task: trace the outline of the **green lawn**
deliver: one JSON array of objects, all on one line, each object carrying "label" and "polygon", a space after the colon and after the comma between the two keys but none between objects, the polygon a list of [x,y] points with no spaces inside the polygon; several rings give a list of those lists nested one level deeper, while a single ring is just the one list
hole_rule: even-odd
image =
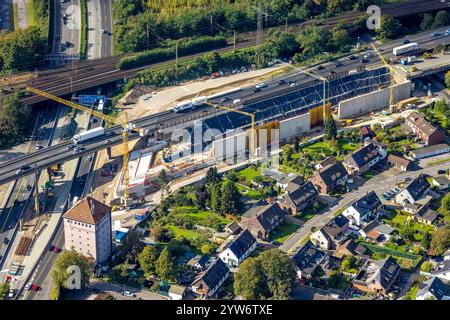
[{"label": "green lawn", "polygon": [[[431,233],[435,230],[433,226],[431,226],[423,224],[410,220],[409,223],[411,224],[412,228],[415,232],[414,237],[416,241],[420,241],[425,233]],[[389,219],[384,219],[384,222],[398,228],[400,226],[406,223],[408,218],[409,214],[401,212],[397,212],[397,213],[393,218]]]},{"label": "green lawn", "polygon": [[295,224],[289,223],[284,223],[283,225],[274,230],[270,236],[270,239],[278,241],[279,243],[283,243],[287,238],[299,228],[299,226]]},{"label": "green lawn", "polygon": [[324,141],[322,141],[313,144],[309,146],[304,148],[304,151],[309,154],[316,153],[320,154],[321,153],[323,152],[326,156],[330,156],[333,154],[333,150],[329,147],[328,143]]},{"label": "green lawn", "polygon": [[236,186],[241,195],[245,197],[257,200],[265,198],[265,194],[259,191],[255,190],[252,189],[240,184],[236,184]]},{"label": "green lawn", "polygon": [[370,253],[372,258],[377,260],[385,257],[388,255],[392,256],[399,264],[402,269],[409,271],[413,270],[419,264],[422,259],[421,256],[410,253],[397,250],[387,247],[383,247],[364,242],[358,242],[362,245],[368,249]]},{"label": "green lawn", "polygon": [[432,161],[427,163],[427,166],[430,166],[443,163],[450,162],[450,158],[444,158],[446,159],[435,160],[437,161]]},{"label": "green lawn", "polygon": [[194,230],[191,230],[183,229],[172,224],[167,224],[166,227],[171,230],[172,230],[175,235],[175,237],[180,236],[182,236],[187,239],[190,240],[195,236],[199,234],[199,233]]},{"label": "green lawn", "polygon": [[177,216],[181,216],[188,217],[190,221],[194,224],[201,224],[206,221],[212,216],[213,216],[218,219],[220,224],[223,226],[231,222],[227,220],[220,215],[213,213],[209,211],[203,211],[195,207],[191,206],[183,206],[181,207],[174,207],[172,210],[171,214]]},{"label": "green lawn", "polygon": [[250,167],[247,168],[239,171],[237,173],[238,178],[244,177],[247,181],[251,181],[257,176],[261,176],[261,173],[259,169],[254,169]]}]

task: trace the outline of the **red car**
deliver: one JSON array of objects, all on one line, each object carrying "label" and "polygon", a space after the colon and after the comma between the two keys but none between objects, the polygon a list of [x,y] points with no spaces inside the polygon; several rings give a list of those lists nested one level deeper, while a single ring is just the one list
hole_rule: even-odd
[{"label": "red car", "polygon": [[59,253],[63,250],[62,249],[56,246],[55,246],[53,251],[55,252],[53,253]]},{"label": "red car", "polygon": [[38,285],[34,284],[31,286],[31,290],[35,291],[39,291],[41,289]]}]

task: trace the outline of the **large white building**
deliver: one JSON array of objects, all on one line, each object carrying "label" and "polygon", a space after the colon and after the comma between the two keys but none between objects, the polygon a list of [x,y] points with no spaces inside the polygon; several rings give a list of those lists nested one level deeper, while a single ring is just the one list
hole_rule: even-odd
[{"label": "large white building", "polygon": [[72,249],[92,259],[95,265],[100,264],[109,259],[112,251],[112,232],[111,211],[109,207],[102,203],[90,197],[87,197],[77,202],[73,207],[64,214],[64,223],[65,245],[66,249]]}]

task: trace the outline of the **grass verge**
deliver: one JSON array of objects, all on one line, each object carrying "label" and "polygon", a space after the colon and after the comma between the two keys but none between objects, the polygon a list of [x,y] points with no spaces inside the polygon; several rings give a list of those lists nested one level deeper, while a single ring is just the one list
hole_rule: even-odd
[{"label": "grass verge", "polygon": [[80,57],[82,60],[86,59],[87,47],[87,5],[86,0],[80,0],[81,14],[81,21],[80,42],[80,47],[79,51]]}]

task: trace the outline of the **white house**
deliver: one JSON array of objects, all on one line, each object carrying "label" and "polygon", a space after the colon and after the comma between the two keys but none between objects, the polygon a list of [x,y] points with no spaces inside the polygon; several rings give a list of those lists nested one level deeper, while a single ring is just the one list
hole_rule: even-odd
[{"label": "white house", "polygon": [[219,253],[219,258],[229,267],[231,271],[235,271],[238,266],[255,250],[257,246],[257,242],[254,236],[246,229],[234,240],[228,244],[220,254]]},{"label": "white house", "polygon": [[420,288],[416,296],[416,300],[450,300],[450,287],[443,282],[437,277],[435,277],[430,279],[423,283],[424,287]]},{"label": "white house", "polygon": [[184,297],[187,290],[187,288],[183,286],[173,284],[173,285],[170,286],[169,291],[169,296],[171,299],[172,300],[182,300]]},{"label": "white house", "polygon": [[354,202],[342,212],[342,215],[349,219],[352,226],[361,226],[365,220],[366,222],[370,216],[375,214],[381,206],[382,204],[380,200],[374,191],[372,191]]},{"label": "white house", "polygon": [[430,184],[429,183],[424,175],[420,175],[420,176],[410,182],[406,187],[406,188],[396,195],[395,202],[399,204],[404,205],[408,202],[408,203],[413,204],[422,197],[426,196],[430,188]]}]

